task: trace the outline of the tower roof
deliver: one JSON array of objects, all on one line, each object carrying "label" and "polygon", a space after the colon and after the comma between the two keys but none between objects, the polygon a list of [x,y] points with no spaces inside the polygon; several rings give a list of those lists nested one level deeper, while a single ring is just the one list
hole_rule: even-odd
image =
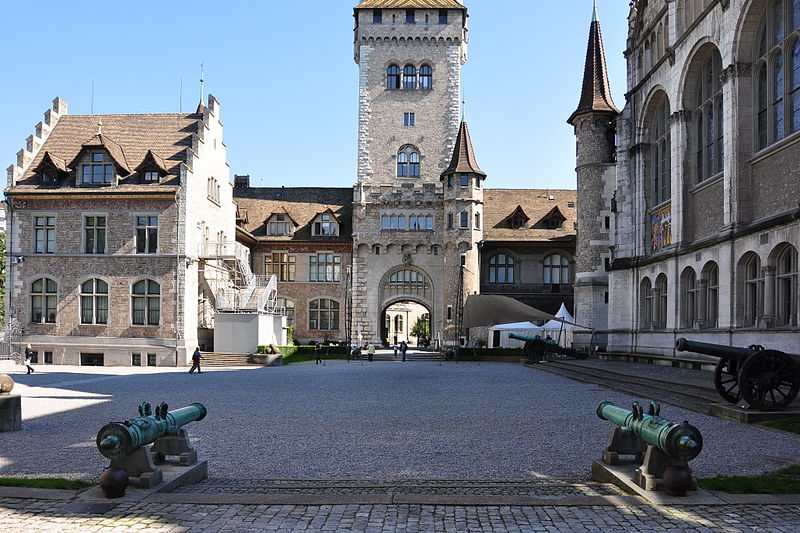
[{"label": "tower roof", "polygon": [[446,8],[455,9],[465,9],[465,6],[461,4],[458,0],[364,0],[355,8],[358,9],[383,8],[390,9],[415,8],[426,9],[442,9]]},{"label": "tower roof", "polygon": [[569,118],[567,122],[571,124],[577,116],[588,113],[602,112],[618,114],[619,112],[612,100],[604,50],[599,20],[597,14],[597,9],[595,4],[589,35],[581,97],[577,108]]},{"label": "tower roof", "polygon": [[481,175],[485,177],[486,175],[479,167],[476,160],[470,136],[466,122],[462,120],[459,130],[454,149],[452,159],[448,167],[442,174],[442,176],[451,173],[473,173]]}]

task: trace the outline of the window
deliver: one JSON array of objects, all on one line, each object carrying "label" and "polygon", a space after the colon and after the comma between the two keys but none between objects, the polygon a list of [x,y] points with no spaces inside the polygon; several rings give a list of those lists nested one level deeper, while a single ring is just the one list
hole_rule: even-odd
[{"label": "window", "polygon": [[314,223],[313,234],[319,236],[333,236],[337,235],[338,223],[332,219],[331,214],[322,214],[319,220]]},{"label": "window", "polygon": [[757,51],[754,55],[759,58],[754,62],[756,109],[755,123],[756,129],[756,149],[762,149],[792,133],[800,131],[800,3],[796,0],[772,0],[766,10],[761,23],[759,37],[756,41]]},{"label": "window", "polygon": [[153,353],[148,353],[147,356],[147,366],[157,366],[157,355]]},{"label": "window", "polygon": [[404,113],[404,122],[403,122],[405,127],[414,127],[415,125],[415,113],[411,112],[409,113]]},{"label": "window", "polygon": [[42,278],[34,281],[31,285],[31,323],[55,323],[57,316],[57,285],[54,280],[47,278]]},{"label": "window", "polygon": [[452,175],[448,175],[447,180],[447,188],[450,189],[452,188],[453,182],[453,177]]},{"label": "window", "polygon": [[684,272],[681,279],[682,291],[682,328],[694,328],[698,317],[699,287],[698,287],[695,273],[692,268],[687,268]]},{"label": "window", "polygon": [[670,161],[669,106],[666,96],[662,96],[655,108],[655,112],[652,118],[651,133],[650,176],[652,199],[652,205],[657,205],[667,201],[671,198]]},{"label": "window", "polygon": [[569,272],[569,263],[568,259],[558,254],[553,254],[544,258],[544,284],[568,284],[570,279]]},{"label": "window", "polygon": [[408,269],[404,269],[393,272],[383,286],[383,296],[384,298],[402,295],[410,295],[419,296],[423,298],[430,298],[431,292],[431,286],[427,277],[423,274],[415,270]]},{"label": "window", "polygon": [[429,231],[433,230],[433,215],[410,215],[408,218],[408,230],[413,231]]},{"label": "window", "polygon": [[141,366],[141,354],[139,353],[132,353],[131,356],[131,365],[134,366]]},{"label": "window", "polygon": [[44,354],[44,363],[47,364],[53,364],[53,352],[51,351],[45,351]]},{"label": "window", "polygon": [[453,229],[454,221],[454,217],[453,213],[448,213],[447,224],[447,228],[449,229]]},{"label": "window", "polygon": [[469,213],[466,211],[462,211],[460,214],[460,228],[464,229],[469,227]]},{"label": "window", "polygon": [[390,65],[387,70],[387,89],[400,89],[400,68],[396,65]]},{"label": "window", "polygon": [[419,74],[419,88],[424,90],[428,90],[432,89],[432,69],[429,65],[424,65],[420,67]]},{"label": "window", "polygon": [[144,182],[158,182],[160,178],[160,176],[159,172],[155,171],[145,171],[142,178]]},{"label": "window", "polygon": [[406,230],[406,219],[405,215],[383,215],[381,221],[381,230]]},{"label": "window", "polygon": [[705,327],[717,327],[719,312],[719,271],[716,263],[711,263],[704,268],[703,275],[706,282],[705,295],[706,304],[705,315]]},{"label": "window", "polygon": [[220,200],[220,186],[216,179],[212,177],[209,177],[207,183],[207,198],[214,203],[219,204]]},{"label": "window", "polygon": [[309,309],[309,329],[313,330],[332,331],[339,330],[339,303],[333,300],[327,299],[318,299],[310,302]]},{"label": "window", "polygon": [[82,174],[82,184],[111,184],[114,174],[114,164],[105,164],[105,155],[101,152],[91,153],[91,164],[87,164],[83,165]]},{"label": "window", "polygon": [[468,187],[469,183],[469,177],[467,174],[464,174],[460,175],[460,186],[463,187]]},{"label": "window", "polygon": [[277,298],[277,307],[283,310],[287,319],[287,327],[294,327],[295,321],[295,303],[291,300],[284,298]]},{"label": "window", "polygon": [[91,279],[81,284],[81,293],[80,297],[81,307],[81,324],[108,324],[108,286],[106,282],[100,279]]},{"label": "window", "polygon": [[410,24],[414,24],[415,22],[415,10],[413,9],[406,9],[406,23]]},{"label": "window", "polygon": [[641,329],[652,329],[654,325],[653,317],[654,307],[654,295],[651,282],[649,278],[645,278],[641,283],[640,294],[641,299],[640,316],[641,323],[640,326]]},{"label": "window", "polygon": [[764,281],[759,257],[756,254],[752,253],[747,255],[742,264],[742,285],[743,291],[741,295],[743,302],[743,312],[741,322],[741,326],[756,326],[763,315],[763,295]]},{"label": "window", "polygon": [[798,279],[800,275],[798,271],[798,252],[792,245],[786,245],[776,258],[776,304],[777,326],[794,326],[798,324]]},{"label": "window", "polygon": [[158,235],[158,217],[150,216],[136,216],[136,254],[150,254],[157,253]]},{"label": "window", "polygon": [[475,225],[475,229],[481,229],[480,216],[480,214],[479,213],[475,213],[474,217]]},{"label": "window", "polygon": [[132,305],[132,323],[135,325],[142,325],[155,326],[159,325],[160,319],[160,286],[156,281],[149,279],[143,279],[133,284],[131,293]]},{"label": "window", "polygon": [[431,251],[432,255],[437,256],[439,255],[440,251],[440,250],[439,246],[435,245],[434,245],[431,247]]},{"label": "window", "polygon": [[412,146],[409,145],[405,146],[399,151],[397,159],[397,177],[416,178],[420,177],[420,156],[418,151]]},{"label": "window", "polygon": [[54,253],[55,249],[56,225],[54,216],[38,216],[34,218],[35,253]]},{"label": "window", "polygon": [[339,282],[341,279],[341,256],[336,256],[332,254],[321,253],[309,258],[309,281],[314,282]]},{"label": "window", "polygon": [[85,254],[104,254],[106,251],[106,216],[84,216],[84,223],[85,247]]},{"label": "window", "polygon": [[723,141],[722,88],[720,81],[721,61],[719,53],[714,49],[702,63],[696,81],[694,115],[695,181],[699,183],[722,172],[723,150]]},{"label": "window", "polygon": [[58,173],[50,171],[51,172],[42,172],[42,183],[47,184],[54,184],[58,183]]},{"label": "window", "polygon": [[272,236],[284,236],[292,234],[293,226],[286,218],[286,215],[282,214],[275,214],[268,224],[267,233]]},{"label": "window", "polygon": [[403,70],[403,89],[416,89],[417,85],[416,68],[412,65],[406,65]]},{"label": "window", "polygon": [[291,282],[295,281],[296,267],[296,260],[295,256],[280,252],[274,252],[267,255],[265,259],[265,272],[267,276],[275,275],[278,281],[285,282]]},{"label": "window", "polygon": [[32,364],[36,364],[39,362],[38,359],[38,351],[32,351],[31,358],[31,362]]},{"label": "window", "polygon": [[657,277],[655,286],[657,295],[657,300],[655,303],[657,307],[657,313],[658,319],[655,326],[658,329],[665,329],[667,326],[667,315],[668,303],[667,280],[666,275],[662,274]]},{"label": "window", "polygon": [[380,255],[380,245],[374,245],[373,248],[373,253],[376,255]]},{"label": "window", "polygon": [[513,258],[505,254],[498,254],[493,256],[489,259],[488,280],[489,284],[511,284],[515,283],[515,262]]},{"label": "window", "polygon": [[439,24],[447,24],[448,22],[448,11],[445,9],[440,9],[439,12]]},{"label": "window", "polygon": [[373,24],[382,24],[382,10],[380,9],[373,9]]}]

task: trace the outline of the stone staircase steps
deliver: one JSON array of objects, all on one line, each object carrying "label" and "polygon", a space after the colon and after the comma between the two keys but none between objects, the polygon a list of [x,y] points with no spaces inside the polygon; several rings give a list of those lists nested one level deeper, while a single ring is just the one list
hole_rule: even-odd
[{"label": "stone staircase steps", "polygon": [[243,366],[264,366],[253,363],[248,363],[249,354],[214,352],[208,352],[202,354],[201,366],[216,367]]}]

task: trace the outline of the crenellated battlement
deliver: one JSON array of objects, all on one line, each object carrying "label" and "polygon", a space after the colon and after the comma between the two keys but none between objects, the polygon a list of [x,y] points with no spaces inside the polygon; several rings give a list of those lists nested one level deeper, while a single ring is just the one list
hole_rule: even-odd
[{"label": "crenellated battlement", "polygon": [[26,138],[26,147],[17,152],[16,157],[16,163],[8,167],[7,172],[7,186],[11,186],[15,185],[17,180],[23,176],[57,123],[60,118],[68,113],[68,104],[58,96],[52,102],[52,108],[47,110],[44,114],[44,121],[37,123],[35,127],[35,133]]},{"label": "crenellated battlement", "polygon": [[397,185],[364,185],[364,201],[369,204],[408,205],[424,205],[435,206],[442,203],[443,196],[442,187],[432,183],[424,183],[419,185],[412,183],[405,183]]}]

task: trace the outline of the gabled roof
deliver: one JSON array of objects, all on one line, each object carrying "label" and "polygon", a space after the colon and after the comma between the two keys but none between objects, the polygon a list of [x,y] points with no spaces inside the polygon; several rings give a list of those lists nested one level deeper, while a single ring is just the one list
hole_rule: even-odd
[{"label": "gabled roof", "polygon": [[68,170],[65,160],[55,156],[46,151],[45,151],[40,163],[33,170],[33,172],[38,173],[49,169],[54,169],[66,173]]},{"label": "gabled roof", "polygon": [[105,149],[112,158],[118,167],[130,174],[131,170],[128,164],[127,160],[121,147],[107,135],[98,132],[86,141],[82,143],[82,147],[73,160],[68,164],[69,168],[75,168],[85,151],[89,149],[101,147]]},{"label": "gabled roof", "polygon": [[339,216],[333,211],[329,208],[316,214],[314,218],[316,219],[319,216],[323,214],[328,214],[332,215],[335,221],[339,223]]},{"label": "gabled roof", "polygon": [[277,215],[286,215],[296,228],[300,225],[282,205],[278,210],[272,212],[265,220],[265,223],[274,216]]},{"label": "gabled roof", "polygon": [[[576,234],[574,227],[577,217],[575,190],[509,189],[484,189],[484,241],[505,242],[523,241],[528,242],[570,242],[575,240]],[[552,229],[537,225],[529,225],[516,229],[510,227],[509,207],[517,204],[531,220],[540,220],[552,213],[555,207],[566,219],[561,227]],[[514,213],[519,212],[515,208]]]},{"label": "gabled roof", "polygon": [[573,124],[576,117],[584,114],[596,112],[618,114],[619,110],[615,106],[612,99],[600,26],[595,7],[590,28],[584,71],[584,75],[580,100],[577,108],[567,120],[568,124]]},{"label": "gabled roof", "polygon": [[478,166],[467,125],[465,121],[462,121],[459,130],[454,149],[453,155],[449,166],[442,174],[442,176],[452,173],[474,173],[486,177],[486,175]]},{"label": "gabled roof", "polygon": [[543,216],[537,224],[541,222],[541,223],[546,222],[550,220],[556,219],[560,223],[566,220],[566,217],[562,213],[556,204],[545,216]]},{"label": "gabled roof", "polygon": [[515,209],[508,218],[511,220],[518,219],[516,218],[522,219],[526,222],[531,219],[529,218],[520,204]]},{"label": "gabled roof", "polygon": [[431,9],[466,9],[458,0],[363,0],[355,9],[385,8],[390,9],[410,8]]},{"label": "gabled roof", "polygon": [[166,164],[163,158],[153,153],[152,150],[148,150],[143,160],[135,169],[137,172],[141,172],[143,169],[156,167],[163,173],[165,174],[168,172]]}]

